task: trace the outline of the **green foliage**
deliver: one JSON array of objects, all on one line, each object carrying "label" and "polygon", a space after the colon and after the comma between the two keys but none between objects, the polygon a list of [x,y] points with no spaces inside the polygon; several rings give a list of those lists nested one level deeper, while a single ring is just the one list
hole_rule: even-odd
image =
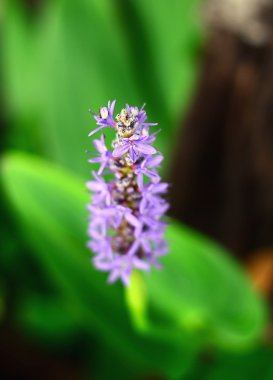
[{"label": "green foliage", "polygon": [[110,99],[118,99],[117,108],[122,107],[126,102],[140,106],[146,101],[148,115],[151,121],[158,121],[162,132],[159,137],[159,147],[166,155],[165,166],[170,156],[175,123],[189,99],[197,68],[196,52],[200,45],[201,37],[197,9],[198,1],[174,1],[171,7],[168,2],[145,1],[103,0],[82,1],[60,0],[45,3],[37,19],[28,18],[21,1],[7,1],[6,10],[7,16],[3,25],[4,33],[3,54],[2,58],[5,75],[5,92],[8,107],[14,118],[13,138],[9,141],[10,146],[22,148],[44,154],[78,173],[87,173],[87,167],[84,152],[86,148],[91,149],[86,135],[95,126],[88,113],[89,108],[96,110]]},{"label": "green foliage", "polygon": [[271,380],[273,377],[273,368],[272,357],[273,351],[272,347],[264,345],[263,347],[253,350],[250,352],[238,354],[231,354],[227,355],[219,354],[214,357],[208,357],[202,361],[201,365],[193,370],[190,375],[186,377],[186,380],[231,380],[229,379],[238,380]]},{"label": "green foliage", "polygon": [[[94,270],[89,262],[89,253],[85,246],[86,215],[85,206],[87,199],[82,182],[58,169],[53,168],[47,163],[23,154],[14,154],[5,158],[3,162],[3,181],[13,206],[21,219],[22,226],[34,247],[37,256],[42,266],[53,280],[64,303],[69,309],[64,313],[59,309],[65,319],[68,315],[90,334],[98,333],[102,342],[120,355],[136,372],[144,368],[162,371],[171,374],[184,370],[192,359],[194,350],[186,348],[183,340],[173,338],[163,331],[161,338],[156,334],[138,334],[131,324],[128,312],[124,302],[123,289],[121,285],[111,287],[106,284],[104,275]],[[38,311],[36,307],[33,311],[26,313],[25,308],[23,314],[32,315]],[[32,318],[35,324],[33,328],[37,328],[38,318]],[[47,311],[52,317],[52,307]],[[30,322],[29,316],[25,323]],[[44,328],[41,322],[40,329]]]},{"label": "green foliage", "polygon": [[24,330],[26,332],[34,338],[49,344],[61,344],[65,345],[79,330],[77,318],[71,313],[69,304],[65,304],[65,299],[61,297],[47,297],[45,296],[41,297],[41,294],[33,294],[25,297],[19,304],[17,308],[18,315],[17,316],[17,322]]},{"label": "green foliage", "polygon": [[186,329],[202,336],[208,343],[226,348],[240,348],[256,340],[262,330],[264,323],[264,312],[261,304],[251,288],[249,281],[225,250],[215,243],[188,229],[171,221],[167,236],[170,243],[170,253],[162,260],[167,270],[155,271],[152,276],[148,276],[146,280],[149,294],[152,300],[159,309]]},{"label": "green foliage", "polygon": [[[63,325],[64,330],[66,325],[69,331],[72,323],[86,330],[88,334],[98,334],[102,343],[125,360],[129,367],[137,371],[150,370],[162,371],[171,377],[180,375],[187,370],[201,348],[209,345],[218,346],[240,347],[248,345],[259,338],[263,328],[265,317],[262,303],[254,293],[245,277],[221,248],[202,237],[173,222],[168,229],[168,238],[170,242],[170,254],[164,259],[165,269],[161,271],[154,270],[146,278],[135,277],[131,288],[127,292],[128,309],[125,304],[123,289],[120,284],[110,286],[106,284],[105,275],[94,270],[89,262],[89,252],[85,247],[86,213],[85,208],[88,198],[84,190],[84,183],[76,177],[37,158],[21,153],[11,153],[2,160],[2,178],[6,192],[38,259],[54,282],[60,298],[60,311],[66,321]],[[40,309],[54,321],[58,307],[50,302],[47,310],[46,301],[28,308],[27,321],[34,320],[34,328],[51,328],[39,322]],[[236,296],[237,303],[232,303]],[[61,324],[61,318],[56,323]]]}]

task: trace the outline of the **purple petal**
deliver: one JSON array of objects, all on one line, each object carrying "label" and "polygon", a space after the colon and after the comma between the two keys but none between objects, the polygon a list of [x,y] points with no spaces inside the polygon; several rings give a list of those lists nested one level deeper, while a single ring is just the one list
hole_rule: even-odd
[{"label": "purple petal", "polygon": [[102,158],[101,157],[98,157],[90,159],[87,161],[91,163],[96,163],[101,162]]},{"label": "purple petal", "polygon": [[146,112],[144,111],[140,111],[137,116],[138,118],[139,125],[142,126],[146,119],[147,119]]},{"label": "purple petal", "polygon": [[137,160],[137,156],[135,151],[134,146],[130,146],[129,151],[130,157],[133,162],[133,163]]},{"label": "purple petal", "polygon": [[123,216],[122,213],[118,212],[117,212],[113,221],[113,224],[115,228],[118,228],[122,221]]},{"label": "purple petal", "polygon": [[105,145],[101,140],[97,140],[97,139],[93,141],[93,143],[95,147],[98,151],[98,152],[102,154],[106,152]]},{"label": "purple petal", "polygon": [[130,257],[134,256],[138,249],[140,244],[140,242],[138,239],[134,241],[129,250],[127,254],[128,257]]},{"label": "purple petal", "polygon": [[148,161],[147,160],[146,167],[151,168],[158,166],[161,162],[163,160],[163,156],[161,155],[156,155],[158,156],[151,157]]},{"label": "purple petal", "polygon": [[156,268],[158,269],[162,269],[164,267],[154,258],[156,257],[152,256],[147,258],[150,263]]},{"label": "purple petal", "polygon": [[113,115],[116,102],[116,100],[115,100],[111,103],[110,107],[108,103],[108,107],[111,114],[112,115]]},{"label": "purple petal", "polygon": [[150,246],[148,238],[144,235],[141,240],[141,243],[142,247],[146,253],[151,252],[151,246]]},{"label": "purple petal", "polygon": [[102,181],[102,179],[93,169],[92,172],[91,172],[93,176],[97,181],[97,182],[101,183]]},{"label": "purple petal", "polygon": [[90,181],[88,182],[87,182],[86,186],[90,189],[94,191],[100,191],[102,190],[102,186],[101,183],[99,183],[95,181]]},{"label": "purple petal", "polygon": [[144,123],[142,124],[143,128],[144,129],[148,128],[152,126],[156,126],[159,124],[157,123]]},{"label": "purple petal", "polygon": [[149,170],[145,170],[145,174],[150,178],[156,181],[159,181],[160,180],[160,176],[156,173]]},{"label": "purple petal", "polygon": [[114,282],[120,277],[120,271],[118,269],[114,269],[110,274],[107,281],[108,281],[108,283],[112,284]]},{"label": "purple petal", "polygon": [[92,237],[96,239],[101,239],[105,237],[106,235],[106,225],[105,221],[101,218],[95,218],[92,222],[90,226],[89,232]]},{"label": "purple petal", "polygon": [[130,213],[126,213],[125,215],[125,219],[133,226],[137,228],[139,227],[140,223],[138,219],[132,214]]},{"label": "purple petal", "polygon": [[111,202],[111,196],[109,192],[108,191],[105,195],[105,202],[107,206],[110,206]]},{"label": "purple petal", "polygon": [[142,153],[145,154],[153,154],[157,152],[157,150],[155,148],[144,143],[138,143],[137,146],[137,150]]},{"label": "purple petal", "polygon": [[154,192],[159,194],[160,193],[166,193],[167,190],[169,185],[166,183],[158,183],[160,184],[156,184],[155,187]]},{"label": "purple petal", "polygon": [[100,270],[104,271],[108,271],[112,269],[113,263],[112,261],[100,261],[100,260],[95,258],[93,261],[95,267]]},{"label": "purple petal", "polygon": [[145,211],[147,204],[148,203],[146,198],[142,198],[141,203],[140,201],[140,206],[139,210],[142,215],[143,213],[144,215]]},{"label": "purple petal", "polygon": [[123,144],[125,145],[120,145],[115,148],[113,152],[113,156],[116,157],[120,157],[126,153],[129,149],[129,144]]},{"label": "purple petal", "polygon": [[105,161],[103,162],[102,163],[98,171],[98,174],[101,175],[105,167],[107,162]]},{"label": "purple petal", "polygon": [[100,130],[107,127],[108,126],[103,125],[101,126],[100,126],[94,130],[89,133],[88,136],[90,137],[91,136]]},{"label": "purple petal", "polygon": [[155,134],[153,134],[149,136],[143,136],[141,139],[142,141],[146,143],[146,144],[151,143],[155,141]]},{"label": "purple petal", "polygon": [[144,189],[143,188],[143,173],[140,171],[137,175],[137,183],[140,190]]},{"label": "purple petal", "polygon": [[129,286],[131,273],[131,270],[128,270],[126,271],[121,274],[121,279],[122,281],[125,286]]},{"label": "purple petal", "polygon": [[133,263],[134,267],[135,267],[142,270],[148,271],[150,268],[149,264],[143,260],[140,259],[136,257],[133,258]]}]

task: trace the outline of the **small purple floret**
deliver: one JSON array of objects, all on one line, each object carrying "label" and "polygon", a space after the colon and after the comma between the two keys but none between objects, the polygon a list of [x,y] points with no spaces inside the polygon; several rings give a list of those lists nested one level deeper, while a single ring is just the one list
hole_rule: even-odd
[{"label": "small purple floret", "polygon": [[156,138],[155,133],[149,136],[149,129],[157,123],[148,123],[144,106],[140,109],[128,105],[114,118],[115,101],[108,103],[108,107],[102,107],[98,115],[93,114],[96,122],[99,127],[92,131],[89,136],[106,127],[113,127],[116,131],[116,139],[112,142],[113,150],[107,149],[103,135],[93,141],[97,152],[94,158],[89,159],[90,163],[100,165],[98,172],[92,171],[93,179],[87,183],[87,187],[92,193],[92,203],[87,207],[90,213],[88,233],[90,238],[88,246],[94,254],[93,263],[98,270],[109,272],[109,284],[119,279],[127,286],[130,281],[130,277],[133,269],[148,271],[151,266],[162,268],[157,259],[167,253],[167,246],[164,236],[166,224],[162,219],[169,207],[164,197],[168,189],[168,184],[162,182],[157,170],[164,157],[152,145]]},{"label": "small purple floret", "polygon": [[116,101],[114,100],[111,104],[110,100],[107,107],[102,107],[100,110],[100,111],[99,115],[96,115],[92,112],[91,112],[93,115],[99,127],[89,133],[89,136],[91,136],[100,130],[106,127],[111,127],[115,128],[115,122],[113,118],[114,109]]},{"label": "small purple floret", "polygon": [[129,156],[134,164],[138,158],[141,157],[148,155],[152,155],[156,153],[157,151],[155,148],[148,144],[153,141],[152,140],[150,136],[141,136],[133,135],[132,137],[128,138],[123,138],[121,144],[116,146],[116,147],[113,152],[113,156],[116,157],[120,157],[124,155],[125,153],[129,152]]}]

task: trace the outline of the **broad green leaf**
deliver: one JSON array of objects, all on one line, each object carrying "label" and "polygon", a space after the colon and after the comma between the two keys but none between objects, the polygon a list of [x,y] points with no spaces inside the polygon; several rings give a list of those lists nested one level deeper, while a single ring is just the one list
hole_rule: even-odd
[{"label": "broad green leaf", "polygon": [[39,159],[21,153],[11,153],[4,158],[2,164],[2,177],[5,188],[12,205],[20,218],[22,229],[26,232],[39,260],[44,269],[55,283],[60,296],[67,307],[72,319],[79,321],[88,334],[98,334],[102,343],[110,349],[137,371],[151,370],[165,373],[172,377],[180,375],[188,369],[198,349],[197,345],[190,341],[184,329],[178,329],[173,325],[167,325],[152,331],[138,332],[133,328],[125,302],[123,288],[119,283],[113,286],[107,285],[105,275],[94,270],[90,264],[90,253],[85,249],[86,233],[86,214],[85,205],[88,199],[83,182],[72,176]]},{"label": "broad green leaf", "polygon": [[40,32],[40,27],[39,22],[30,22],[27,13],[23,11],[23,5],[15,1],[5,2],[5,9],[2,28],[5,32],[3,37],[3,54],[1,54],[1,64],[4,71],[3,80],[3,86],[8,106],[12,104],[12,108],[15,114],[25,118],[31,113],[37,113],[40,109],[42,102],[41,95],[44,93],[39,88],[43,81],[39,69],[42,63],[42,47],[39,42]]},{"label": "broad green leaf", "polygon": [[[225,251],[215,244],[182,226],[171,222],[167,236],[170,243],[170,253],[163,260],[166,269],[159,271],[154,270],[143,279],[137,275],[131,289],[127,291],[127,300],[136,326],[142,334],[150,334],[160,340],[166,332],[165,338],[175,335],[175,331],[192,336],[192,342],[228,347],[242,347],[250,344],[259,338],[265,322],[265,312],[261,301],[251,288],[250,282]],[[86,321],[86,306],[90,303],[95,307],[88,311],[88,316],[94,325],[99,326],[104,335],[111,338],[112,342],[118,341],[121,329],[124,333],[124,343],[132,333],[128,312],[124,305],[123,294],[119,285],[111,287],[105,286],[105,276],[93,270],[89,263],[89,253],[84,248],[85,241],[86,219],[85,205],[87,197],[84,191],[84,184],[76,178],[50,166],[42,161],[23,154],[14,154],[6,157],[3,163],[3,179],[10,198],[22,218],[43,263],[60,286],[61,290],[73,303],[72,311],[79,317]],[[110,309],[112,324],[118,332],[117,336],[107,321]],[[160,325],[166,331],[160,335]]]},{"label": "broad green leaf", "polygon": [[23,9],[23,3],[15,1],[6,1],[4,5],[4,16],[1,25],[3,33],[2,46],[0,59],[1,67],[2,88],[5,105],[5,114],[8,115],[9,127],[5,142],[6,146],[14,148],[18,148],[41,153],[45,151],[44,142],[44,133],[41,122],[43,120],[42,113],[44,103],[43,100],[44,76],[41,72],[40,66],[44,64],[43,47],[40,42],[40,33],[41,27],[39,18],[35,23]]},{"label": "broad green leaf", "polygon": [[[48,65],[44,68],[46,77],[52,78],[46,83],[45,90],[48,95],[44,104],[45,112],[45,124],[47,128],[48,144],[48,154],[56,161],[78,172],[86,172],[87,166],[83,165],[86,160],[85,150],[93,148],[92,141],[87,136],[90,131],[95,128],[95,121],[88,111],[90,107],[95,112],[109,100],[118,99],[118,109],[126,102],[135,102],[140,105],[142,100],[139,96],[136,84],[130,70],[126,48],[123,37],[120,31],[115,7],[108,0],[90,1],[85,0],[80,2],[68,1],[61,1],[58,5],[53,7],[48,19],[47,28],[43,42],[48,58]],[[113,136],[109,127],[108,135]],[[72,146],[74,154],[70,155]]]},{"label": "broad green leaf", "polygon": [[225,250],[215,243],[197,233],[172,222],[167,234],[170,245],[170,254],[163,259],[164,269],[156,272],[146,278],[148,298],[155,306],[168,315],[187,330],[200,335],[209,343],[215,346],[230,348],[240,348],[250,345],[258,340],[261,336],[266,318],[265,310],[262,302],[257,295],[242,270],[231,258]]}]

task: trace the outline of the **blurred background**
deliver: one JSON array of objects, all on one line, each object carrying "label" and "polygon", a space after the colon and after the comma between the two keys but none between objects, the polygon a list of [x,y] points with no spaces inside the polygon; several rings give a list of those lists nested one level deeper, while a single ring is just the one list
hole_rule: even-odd
[{"label": "blurred background", "polygon": [[[271,307],[273,296],[273,0],[267,0],[137,0],[2,0],[0,4],[1,50],[0,60],[1,154],[0,189],[1,199],[0,244],[0,379],[112,379],[263,380],[273,380]],[[95,272],[90,264],[90,252],[85,248],[87,217],[85,206],[89,199],[84,187],[91,170],[86,152],[93,149],[88,134],[95,126],[88,110],[96,111],[112,99],[117,99],[116,112],[127,103],[140,107],[145,102],[149,121],[159,123],[161,130],[156,144],[166,157],[160,173],[170,184],[170,254],[163,260],[165,269],[159,272],[155,270],[146,278],[135,276],[129,289],[124,290],[120,284],[108,287],[104,274]],[[107,131],[106,136],[110,140],[113,133]]]}]

